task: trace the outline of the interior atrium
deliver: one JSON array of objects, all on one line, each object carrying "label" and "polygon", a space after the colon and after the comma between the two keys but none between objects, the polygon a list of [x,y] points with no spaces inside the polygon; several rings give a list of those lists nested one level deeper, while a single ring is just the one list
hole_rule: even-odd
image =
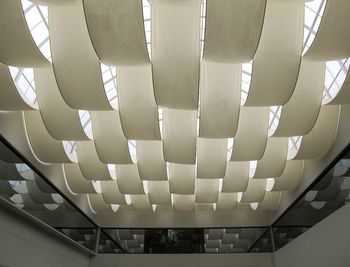
[{"label": "interior atrium", "polygon": [[117,267],[169,267],[182,266],[215,267],[350,266],[349,242],[350,238],[350,119],[350,51],[350,0],[0,0],[0,267],[41,266]]}]

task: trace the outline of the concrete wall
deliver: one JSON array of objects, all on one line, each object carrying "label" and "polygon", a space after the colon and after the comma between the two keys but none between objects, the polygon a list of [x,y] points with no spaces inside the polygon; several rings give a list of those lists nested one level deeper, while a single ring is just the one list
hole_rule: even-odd
[{"label": "concrete wall", "polygon": [[125,255],[99,255],[91,259],[90,267],[117,267],[121,266],[130,267],[214,267],[268,267],[272,267],[272,257],[270,253],[258,253],[242,254],[236,253],[238,254],[222,254],[218,255],[214,254],[187,254],[179,255],[181,254],[167,255]]},{"label": "concrete wall", "polygon": [[325,219],[284,247],[275,253],[275,259],[276,267],[311,267],[315,266],[320,267],[346,267],[350,266],[350,205],[346,205]]},{"label": "concrete wall", "polygon": [[22,216],[20,216],[14,212],[1,206],[0,207],[0,266],[19,267],[63,267],[88,267],[90,258],[89,255],[81,250],[52,234],[47,232]]}]

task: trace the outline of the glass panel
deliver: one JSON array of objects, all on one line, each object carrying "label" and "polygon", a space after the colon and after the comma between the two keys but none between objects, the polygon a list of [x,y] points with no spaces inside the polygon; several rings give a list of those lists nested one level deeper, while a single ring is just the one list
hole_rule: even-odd
[{"label": "glass panel", "polygon": [[349,203],[350,199],[350,152],[348,151],[341,159],[334,163],[331,169],[319,180],[301,195],[299,199],[273,226],[273,232],[276,250],[290,242],[316,224],[340,208]]},{"label": "glass panel", "polygon": [[[128,253],[143,253],[147,254],[158,253],[230,253],[261,252],[271,252],[272,248],[270,234],[265,237],[264,235],[269,228],[263,227],[257,228],[217,228],[213,229],[205,228],[187,228],[183,229],[175,228],[139,229],[102,229],[103,232],[107,233],[110,238],[110,243],[115,242],[124,250]],[[103,253],[114,253],[109,251]],[[264,240],[259,241],[263,236]]]},{"label": "glass panel", "polygon": [[7,146],[0,142],[0,198],[7,200],[14,206],[26,212],[50,226],[58,230],[75,241],[89,249],[93,250],[96,242],[96,226],[75,207],[71,205],[67,199],[29,166],[16,156]]}]

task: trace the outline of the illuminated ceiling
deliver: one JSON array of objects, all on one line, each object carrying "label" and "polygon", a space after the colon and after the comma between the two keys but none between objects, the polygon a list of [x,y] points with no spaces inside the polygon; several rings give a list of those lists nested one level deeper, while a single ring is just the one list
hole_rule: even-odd
[{"label": "illuminated ceiling", "polygon": [[0,107],[4,116],[12,112],[22,112],[26,140],[36,158],[44,164],[63,165],[62,179],[71,194],[82,195],[93,213],[118,215],[121,211],[153,213],[165,211],[180,214],[197,211],[210,213],[246,210],[257,211],[272,211],[278,208],[282,192],[296,190],[303,178],[303,166],[306,161],[324,157],[332,147],[336,137],[341,106],[350,102],[348,72],[350,51],[347,21],[350,11],[350,2],[346,0],[289,1],[285,0],[150,0],[52,0],[29,1],[25,0],[5,0],[1,2],[0,19],[0,78],[1,82]]}]

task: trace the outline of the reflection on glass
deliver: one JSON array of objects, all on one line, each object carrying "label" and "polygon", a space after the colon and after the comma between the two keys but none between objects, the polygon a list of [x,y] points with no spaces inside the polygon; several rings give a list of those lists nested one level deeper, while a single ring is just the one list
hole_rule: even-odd
[{"label": "reflection on glass", "polygon": [[107,233],[111,240],[118,244],[124,250],[128,253],[218,253],[234,253],[257,252],[271,252],[272,248],[270,234],[262,241],[258,242],[269,229],[265,227],[257,228],[219,228],[215,229],[197,228],[177,229],[170,228],[148,229],[102,229],[102,231]]},{"label": "reflection on glass", "polygon": [[350,152],[347,152],[321,179],[303,194],[298,201],[288,211],[288,212],[273,225],[273,231],[276,250],[288,243],[331,214],[348,203],[350,200]]},{"label": "reflection on glass", "polygon": [[16,207],[26,212],[50,226],[58,230],[78,243],[92,250],[95,246],[90,244],[95,242],[96,227],[78,210],[69,203],[62,194],[50,185],[40,176],[21,160],[8,148],[4,144],[0,142],[0,197],[6,200]]},{"label": "reflection on glass", "polygon": [[94,228],[56,228],[56,229],[76,242],[85,247],[93,251],[95,250],[96,240],[96,229]]}]

